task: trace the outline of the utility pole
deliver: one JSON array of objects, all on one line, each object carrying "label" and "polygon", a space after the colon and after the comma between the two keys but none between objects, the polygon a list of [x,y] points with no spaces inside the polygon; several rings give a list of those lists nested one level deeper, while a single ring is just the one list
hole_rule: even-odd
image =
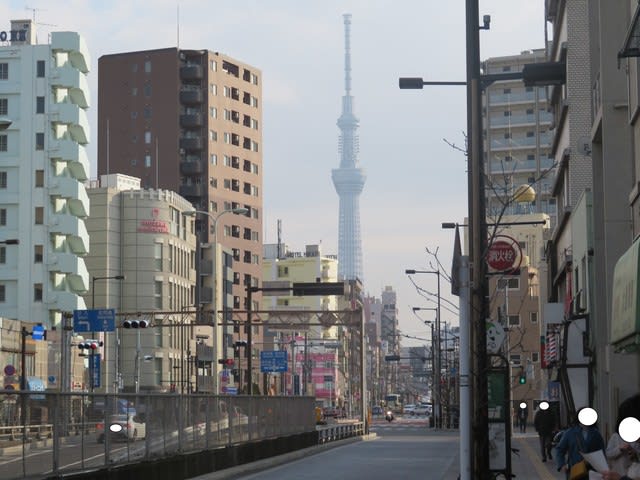
[{"label": "utility pole", "polygon": [[488,284],[486,278],[484,256],[487,243],[487,229],[485,212],[484,168],[482,138],[482,101],[481,92],[479,34],[479,0],[466,0],[467,107],[469,204],[469,219],[471,275],[470,320],[471,325],[472,377],[473,398],[472,405],[472,470],[476,478],[486,478],[489,473],[488,434],[488,408],[486,330]]}]

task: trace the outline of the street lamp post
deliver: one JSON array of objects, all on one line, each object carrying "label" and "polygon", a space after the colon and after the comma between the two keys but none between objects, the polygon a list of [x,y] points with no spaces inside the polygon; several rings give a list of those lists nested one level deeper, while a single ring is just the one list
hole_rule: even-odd
[{"label": "street lamp post", "polygon": [[[123,275],[113,275],[115,276],[92,277],[92,304],[91,308],[95,310],[95,285],[96,281],[109,280],[117,280],[121,281],[127,278]],[[117,368],[118,356],[117,354],[118,350],[117,329],[115,330],[114,355],[114,363],[113,367],[114,373],[114,389],[117,393],[118,377]],[[94,393],[94,378],[93,371],[94,353],[92,352],[90,359],[90,371],[91,371],[89,384],[91,393]],[[103,349],[105,356],[104,361],[106,366],[108,366],[107,349],[108,347],[106,332],[104,336]],[[104,375],[105,381],[105,390],[108,394],[109,388],[109,383],[106,379],[108,378],[108,368]],[[95,336],[95,332],[91,333],[93,339]],[[106,291],[105,293],[105,299],[106,297]]]},{"label": "street lamp post", "polygon": [[[212,341],[214,358],[213,359],[213,386],[214,394],[218,394],[218,374],[219,376],[217,358],[221,348],[221,342],[222,336],[218,334],[218,301],[219,297],[218,295],[220,264],[218,252],[217,235],[217,225],[218,221],[223,215],[231,213],[243,215],[248,212],[248,208],[234,208],[221,211],[216,217],[208,211],[196,210],[188,211],[183,214],[188,216],[205,215],[211,219],[212,223],[210,231],[212,234],[212,242],[214,253],[214,273],[213,304]],[[199,303],[200,302],[202,286],[200,272],[200,259],[198,254],[197,273],[196,281],[197,279],[196,290]],[[199,248],[201,244],[201,237],[198,235]],[[200,312],[200,305],[196,305],[197,312]]]},{"label": "street lamp post", "polygon": [[[440,270],[420,270],[408,269],[404,271],[408,275],[425,273],[426,274],[433,274],[437,275],[437,304],[436,323],[435,328],[437,335],[435,362],[436,373],[439,377],[441,370],[441,356],[440,337],[441,333],[440,329],[441,315],[441,301],[440,278]],[[434,415],[436,428],[442,428],[441,386],[439,381],[435,393],[437,393],[437,406],[434,404]]]}]

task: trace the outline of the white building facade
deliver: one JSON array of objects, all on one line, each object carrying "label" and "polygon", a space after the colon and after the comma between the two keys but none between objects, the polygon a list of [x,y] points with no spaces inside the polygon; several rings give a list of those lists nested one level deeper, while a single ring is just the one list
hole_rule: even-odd
[{"label": "white building facade", "polygon": [[83,182],[89,177],[89,164],[85,150],[90,134],[86,111],[90,103],[87,75],[90,63],[89,53],[81,36],[74,32],[53,32],[50,44],[37,45],[35,41],[35,30],[30,20],[14,20],[0,49],[0,219],[1,241],[19,239],[19,245],[0,244],[0,315],[10,318],[41,323],[49,327],[60,323],[62,313],[86,308],[81,294],[89,290],[89,275],[83,259],[89,252],[89,238],[84,221],[89,214],[89,201]]}]

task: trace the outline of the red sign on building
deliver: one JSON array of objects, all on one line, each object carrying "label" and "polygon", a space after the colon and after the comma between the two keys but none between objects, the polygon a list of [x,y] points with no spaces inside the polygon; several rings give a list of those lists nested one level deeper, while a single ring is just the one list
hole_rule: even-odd
[{"label": "red sign on building", "polygon": [[496,240],[489,246],[487,256],[487,263],[494,270],[502,272],[516,270],[520,265],[522,257],[519,247],[516,241],[510,237],[502,236],[508,240]]}]

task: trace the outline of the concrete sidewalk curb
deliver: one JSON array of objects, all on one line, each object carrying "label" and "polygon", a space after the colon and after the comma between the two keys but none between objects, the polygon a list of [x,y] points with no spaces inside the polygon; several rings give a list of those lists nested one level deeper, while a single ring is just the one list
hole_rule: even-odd
[{"label": "concrete sidewalk curb", "polygon": [[327,443],[268,458],[253,462],[236,466],[215,472],[212,472],[192,478],[191,480],[228,480],[251,474],[300,459],[309,456],[321,453],[331,449],[363,441],[371,441],[377,439],[377,433],[368,433],[370,434]]}]

